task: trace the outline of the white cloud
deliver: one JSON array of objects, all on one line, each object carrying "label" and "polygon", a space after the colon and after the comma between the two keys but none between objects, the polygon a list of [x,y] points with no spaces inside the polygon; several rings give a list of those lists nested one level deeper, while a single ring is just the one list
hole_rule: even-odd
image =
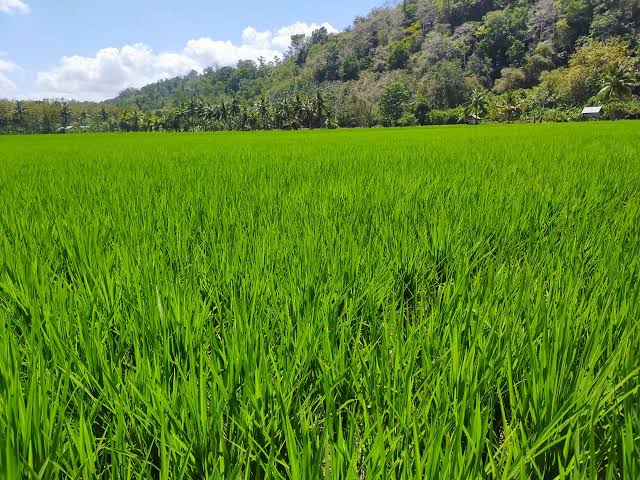
[{"label": "white cloud", "polygon": [[270,60],[277,56],[281,56],[289,48],[291,36],[299,33],[309,34],[314,30],[323,26],[332,34],[338,31],[327,23],[321,24],[298,22],[292,25],[280,28],[275,31],[259,31],[252,27],[247,27],[242,33],[242,41],[239,45],[229,41],[216,40],[208,37],[189,40],[181,52],[154,52],[147,45],[139,43],[118,48],[107,48],[99,50],[95,56],[89,57],[76,55],[63,57],[57,65],[50,69],[38,73],[37,82],[49,97],[63,97],[84,100],[101,100],[114,97],[121,91],[131,87],[138,88],[146,84],[160,80],[186,74],[193,70],[200,71],[209,66],[226,66],[235,65],[239,60],[248,59],[256,60],[260,57]]},{"label": "white cloud", "polygon": [[268,30],[261,32],[250,26],[243,30],[242,34],[242,38],[243,44],[260,48],[270,48],[272,40],[272,32]]},{"label": "white cloud", "polygon": [[30,9],[28,5],[22,0],[0,0],[0,12],[5,13],[11,14],[16,13],[26,14],[30,13]]},{"label": "white cloud", "polygon": [[278,29],[272,40],[272,45],[283,50],[289,49],[291,36],[297,34],[301,34],[310,35],[315,30],[322,27],[325,27],[329,33],[337,33],[337,30],[333,26],[328,23],[317,24],[315,23],[308,24],[304,22],[297,22],[297,23]]},{"label": "white cloud", "polygon": [[[0,92],[6,93],[11,93],[16,91],[17,89],[15,82],[10,79],[9,74],[19,71],[20,67],[16,64],[10,61],[6,60],[0,59]],[[0,97],[2,94],[0,93]]]},{"label": "white cloud", "polygon": [[256,59],[260,57],[264,57],[270,59],[282,53],[269,48],[246,44],[236,45],[229,41],[218,41],[207,37],[188,41],[183,53],[189,58],[193,59],[203,66],[220,66],[235,65],[239,60],[248,59]]},{"label": "white cloud", "polygon": [[328,23],[317,24],[317,23],[296,22],[295,24],[279,28],[275,33],[269,30],[260,32],[252,27],[247,27],[242,33],[243,44],[263,48],[270,48],[279,50],[281,52],[285,51],[289,48],[291,40],[291,36],[297,34],[302,34],[309,35],[315,30],[325,27],[329,33],[337,33],[336,29]]},{"label": "white cloud", "polygon": [[13,62],[6,60],[4,60],[0,59],[0,72],[12,72],[17,71],[20,67],[16,64]]}]

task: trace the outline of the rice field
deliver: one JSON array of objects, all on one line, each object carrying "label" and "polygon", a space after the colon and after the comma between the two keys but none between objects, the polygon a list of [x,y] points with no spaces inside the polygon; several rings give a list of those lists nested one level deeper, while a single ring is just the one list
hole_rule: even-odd
[{"label": "rice field", "polygon": [[77,479],[303,479],[640,478],[640,123],[603,123],[261,133],[0,136],[0,478]]}]

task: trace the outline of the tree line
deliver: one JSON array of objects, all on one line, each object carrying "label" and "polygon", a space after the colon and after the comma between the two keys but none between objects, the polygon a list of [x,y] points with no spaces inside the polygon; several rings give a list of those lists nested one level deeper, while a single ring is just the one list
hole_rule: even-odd
[{"label": "tree line", "polygon": [[235,98],[213,102],[194,97],[188,101],[175,107],[153,111],[134,110],[102,107],[90,113],[85,104],[77,104],[65,102],[50,102],[0,101],[0,133],[64,133],[74,131],[134,132],[139,131],[174,131],[265,130],[293,130],[337,127],[321,91],[317,91],[313,96],[305,96],[299,93],[274,102],[265,98],[250,104]]},{"label": "tree line", "polygon": [[[455,123],[476,119],[494,121],[565,121],[579,118],[579,112],[585,105],[604,105],[607,118],[637,118],[640,29],[640,3],[636,0],[478,0],[453,1],[431,0],[406,0],[359,17],[345,31],[332,35],[322,27],[309,35],[293,35],[290,48],[282,58],[239,61],[236,66],[214,67],[123,92],[116,98],[99,104],[68,102],[68,115],[61,111],[65,102],[57,101],[14,103],[0,101],[0,132],[51,132],[84,129],[106,131],[159,130],[286,129],[332,127],[359,127]],[[319,94],[323,101],[320,115],[314,107]]]}]

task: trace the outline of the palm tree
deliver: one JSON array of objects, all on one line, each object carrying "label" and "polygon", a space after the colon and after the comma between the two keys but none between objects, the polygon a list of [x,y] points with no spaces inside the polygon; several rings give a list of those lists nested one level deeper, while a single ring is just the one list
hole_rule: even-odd
[{"label": "palm tree", "polygon": [[237,98],[238,97],[234,97],[230,105],[229,110],[229,114],[232,125],[234,129],[237,129],[238,125],[239,116],[241,112],[240,104]]},{"label": "palm tree", "polygon": [[127,132],[131,131],[131,129],[130,114],[128,110],[124,110],[121,114],[119,120],[119,127],[121,131]]},{"label": "palm tree", "polygon": [[544,114],[546,108],[548,104],[554,101],[553,91],[550,86],[546,84],[542,84],[542,85],[535,89],[532,99],[531,107],[533,108],[533,121],[535,124],[538,119],[541,124],[543,122]]},{"label": "palm tree", "polygon": [[257,111],[253,108],[247,108],[247,113],[246,128],[249,130],[257,130],[259,127],[259,120]]},{"label": "palm tree", "polygon": [[71,113],[69,105],[65,102],[60,105],[60,122],[63,133],[64,133],[69,125],[69,122]]},{"label": "palm tree", "polygon": [[157,131],[160,125],[160,120],[158,117],[155,113],[150,113],[144,117],[144,127],[145,131],[150,131],[148,132]]},{"label": "palm tree", "polygon": [[83,110],[80,115],[79,114],[78,120],[81,125],[85,125],[90,118],[89,113]]},{"label": "palm tree", "polygon": [[277,104],[275,109],[274,116],[274,124],[277,129],[283,129],[285,130],[290,128],[290,122],[291,124],[290,115],[290,111],[289,104],[286,97],[282,101]]},{"label": "palm tree", "polygon": [[607,100],[610,100],[613,96],[617,99],[623,99],[631,95],[633,88],[636,84],[635,76],[629,67],[618,61],[609,64],[604,77],[603,88],[598,94]]},{"label": "palm tree", "polygon": [[512,91],[509,91],[501,101],[497,104],[497,108],[500,113],[506,118],[509,123],[518,118],[525,109],[525,105],[520,101],[516,99]]},{"label": "palm tree", "polygon": [[260,120],[260,125],[261,129],[266,130],[270,129],[270,121],[269,123],[270,117],[269,106],[265,98],[263,96],[257,104],[257,110],[258,116]]},{"label": "palm tree", "polygon": [[240,114],[239,114],[237,126],[238,130],[244,130],[248,129],[249,117],[250,116],[246,105],[242,105],[240,109]]},{"label": "palm tree", "polygon": [[475,89],[472,93],[468,103],[467,104],[465,109],[465,113],[473,116],[475,123],[482,118],[482,116],[486,114],[487,110],[486,92],[479,89]]},{"label": "palm tree", "polygon": [[144,120],[144,116],[141,111],[137,110],[135,110],[131,115],[131,126],[134,132],[136,132],[140,131],[141,127],[143,124]]},{"label": "palm tree", "polygon": [[102,123],[106,123],[108,121],[109,117],[109,116],[105,108],[103,106],[99,114],[100,120]]},{"label": "palm tree", "polygon": [[180,131],[182,122],[182,112],[180,108],[173,108],[166,113],[162,121],[162,125],[163,129],[167,130],[171,130],[176,132]]},{"label": "palm tree", "polygon": [[292,109],[292,125],[295,130],[301,129],[299,128],[304,122],[304,112],[305,108],[300,94],[296,93],[293,104]]},{"label": "palm tree", "polygon": [[201,122],[201,126],[206,130],[210,129],[215,128],[215,124],[218,118],[218,110],[215,106],[205,102],[202,102],[199,113]]},{"label": "palm tree", "polygon": [[325,124],[326,118],[328,115],[328,110],[324,99],[322,94],[320,90],[317,90],[316,96],[313,108],[314,108],[314,112],[315,120],[319,128],[323,128]]},{"label": "palm tree", "polygon": [[12,121],[18,130],[23,132],[25,124],[25,120],[27,113],[27,108],[23,101],[15,101],[14,109],[12,117]]},{"label": "palm tree", "polygon": [[190,131],[193,130],[198,124],[200,108],[199,102],[197,101],[195,97],[192,97],[186,105],[184,105],[183,110],[187,118]]},{"label": "palm tree", "polygon": [[314,102],[307,97],[303,97],[302,102],[302,109],[300,115],[301,124],[307,128],[314,128],[315,124],[315,109]]},{"label": "palm tree", "polygon": [[223,130],[227,128],[228,127],[229,115],[229,111],[226,102],[223,100],[220,105],[217,112],[217,117],[220,122],[221,122]]}]

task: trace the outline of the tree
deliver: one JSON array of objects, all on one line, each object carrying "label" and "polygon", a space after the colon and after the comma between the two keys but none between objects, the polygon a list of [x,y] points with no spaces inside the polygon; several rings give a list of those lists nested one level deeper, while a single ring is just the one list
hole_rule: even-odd
[{"label": "tree", "polygon": [[540,42],[535,48],[534,52],[526,55],[523,67],[523,72],[525,75],[525,79],[529,86],[537,83],[543,71],[548,71],[554,68],[553,58],[554,52],[550,44],[545,42]]},{"label": "tree", "polygon": [[507,92],[523,86],[525,82],[525,76],[524,72],[520,69],[516,68],[503,68],[501,72],[501,78],[495,83],[494,87],[494,91],[499,94]]},{"label": "tree", "polygon": [[598,95],[608,100],[612,98],[623,99],[631,95],[636,82],[635,76],[630,68],[618,61],[616,61],[608,66],[604,77],[603,86]]},{"label": "tree", "polygon": [[409,46],[405,40],[397,40],[392,42],[389,47],[389,53],[388,66],[390,70],[401,69],[406,68],[410,55],[410,51]]},{"label": "tree", "polygon": [[60,105],[60,113],[59,111],[60,119],[60,123],[63,130],[61,131],[65,132],[69,124],[71,113],[68,103],[65,102]]},{"label": "tree", "polygon": [[534,124],[537,120],[542,124],[545,110],[550,103],[554,101],[554,97],[553,92],[548,84],[541,84],[533,89],[533,94],[531,98],[531,108],[533,112],[533,118]]},{"label": "tree", "polygon": [[472,93],[468,102],[465,109],[469,114],[473,115],[475,119],[480,119],[486,114],[487,110],[487,92],[479,89],[475,89]]},{"label": "tree", "polygon": [[485,56],[492,58],[494,70],[498,72],[508,64],[518,65],[524,54],[523,34],[527,26],[528,10],[524,7],[508,7],[502,10],[489,12],[483,18],[483,24],[478,31],[478,48]]},{"label": "tree", "polygon": [[577,50],[570,58],[568,67],[558,69],[548,72],[543,72],[541,78],[555,93],[559,102],[568,105],[580,105],[597,94],[603,87],[603,80],[611,64],[618,63],[631,70],[633,59],[628,45],[617,38],[609,41],[603,42],[592,41]]},{"label": "tree", "polygon": [[443,33],[435,29],[427,35],[422,45],[422,51],[419,62],[422,71],[427,72],[430,67],[443,60],[463,59],[467,53],[466,48],[469,45],[464,45],[460,40],[451,36],[448,32]]},{"label": "tree", "polygon": [[257,110],[259,121],[260,128],[264,130],[270,130],[270,109],[267,101],[263,96],[259,101],[257,105]]},{"label": "tree", "polygon": [[20,132],[24,132],[25,128],[25,121],[27,113],[27,109],[26,104],[22,101],[15,101],[14,108],[12,116],[12,122],[19,133]]},{"label": "tree", "polygon": [[396,125],[405,112],[410,98],[409,92],[405,86],[399,82],[395,82],[388,85],[384,88],[381,94],[379,103],[380,111],[384,120],[386,125]]},{"label": "tree", "polygon": [[354,55],[349,55],[343,62],[340,68],[340,80],[345,81],[354,80],[358,78],[360,71],[360,64],[358,58]]},{"label": "tree", "polygon": [[305,106],[301,96],[299,93],[296,93],[293,102],[291,106],[291,114],[290,118],[291,122],[291,125],[294,130],[300,130],[301,126],[305,124]]},{"label": "tree", "polygon": [[109,119],[109,116],[105,108],[103,106],[102,108],[99,115],[100,120],[102,123],[106,123]]},{"label": "tree", "polygon": [[289,51],[288,56],[293,59],[295,63],[299,66],[303,66],[307,58],[308,50],[308,46],[306,40],[306,36],[303,34],[296,34],[291,36],[291,42]]},{"label": "tree", "polygon": [[467,99],[471,89],[470,89],[465,81],[465,73],[459,60],[444,60],[431,67],[418,88],[418,97],[425,102],[433,109],[447,109],[462,104]]},{"label": "tree", "polygon": [[498,113],[510,123],[520,117],[520,116],[524,111],[526,107],[521,101],[516,98],[513,92],[507,92],[507,94],[500,100],[496,106]]},{"label": "tree", "polygon": [[229,122],[229,110],[227,106],[227,103],[223,100],[220,105],[217,111],[217,117],[218,121],[220,121],[223,126],[223,128],[226,128]]},{"label": "tree", "polygon": [[11,121],[10,109],[11,109],[9,102],[0,101],[0,133],[8,131]]},{"label": "tree", "polygon": [[529,30],[530,36],[539,41],[544,42],[552,40],[556,29],[556,25],[560,17],[560,13],[556,0],[537,0],[531,11],[529,26]]},{"label": "tree", "polygon": [[241,109],[240,103],[237,97],[233,97],[229,109],[229,119],[232,124],[234,129],[238,129],[239,128]]},{"label": "tree", "polygon": [[608,39],[615,35],[620,33],[620,26],[621,20],[618,13],[619,12],[605,11],[603,13],[594,15],[590,27],[590,36],[595,39],[604,40]]},{"label": "tree", "polygon": [[313,126],[316,126],[323,129],[328,113],[328,109],[323,96],[319,89],[316,93],[316,96],[313,103]]},{"label": "tree", "polygon": [[139,110],[135,110],[131,115],[131,126],[133,131],[136,132],[140,131],[142,125],[144,120],[144,118],[143,114]]},{"label": "tree", "polygon": [[87,111],[85,110],[83,110],[80,114],[78,118],[78,120],[81,125],[85,125],[90,118],[90,117]]},{"label": "tree", "polygon": [[313,31],[310,38],[310,44],[314,45],[318,44],[319,45],[326,43],[329,37],[329,34],[326,28],[323,26]]}]

